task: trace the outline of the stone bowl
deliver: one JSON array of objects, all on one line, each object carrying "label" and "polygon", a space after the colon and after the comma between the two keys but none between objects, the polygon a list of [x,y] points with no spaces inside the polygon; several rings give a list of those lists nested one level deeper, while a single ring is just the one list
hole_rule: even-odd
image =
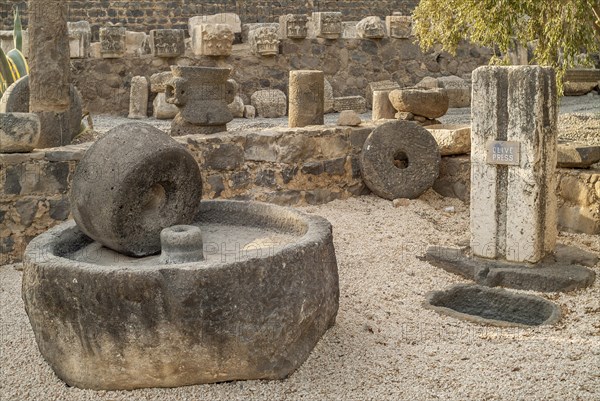
[{"label": "stone bowl", "polygon": [[459,284],[442,291],[436,291],[428,293],[423,306],[428,309],[456,318],[476,323],[504,327],[528,327],[555,324],[560,318],[560,310],[557,305],[541,297],[513,292],[502,289],[466,284]]},{"label": "stone bowl", "polygon": [[103,247],[83,234],[72,221],[59,225],[31,241],[25,253],[22,295],[40,352],[60,378],[69,385],[81,388],[109,390],[151,387],[170,387],[236,380],[285,378],[304,362],[320,338],[335,322],[339,299],[338,273],[330,223],[321,217],[308,215],[275,205],[230,201],[203,201],[195,223],[203,232],[205,261],[177,264],[163,264],[159,255],[139,258],[125,256]]}]

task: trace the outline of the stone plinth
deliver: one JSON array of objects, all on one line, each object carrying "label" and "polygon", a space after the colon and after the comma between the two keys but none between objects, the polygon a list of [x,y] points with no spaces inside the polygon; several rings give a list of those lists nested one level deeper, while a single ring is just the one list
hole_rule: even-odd
[{"label": "stone plinth", "polygon": [[324,75],[322,71],[306,70],[300,70],[298,71],[290,71],[289,90],[289,127],[303,127],[309,125],[322,125],[324,122]]},{"label": "stone plinth", "polygon": [[130,108],[128,118],[133,119],[143,119],[147,118],[147,111],[149,91],[149,86],[147,78],[142,76],[132,77],[130,95]]},{"label": "stone plinth", "polygon": [[553,251],[557,236],[556,169],[557,104],[555,74],[551,69],[525,66],[521,67],[479,67],[473,74],[471,193],[471,247],[475,256],[518,262],[536,263],[548,253]]},{"label": "stone plinth", "polygon": [[126,51],[126,31],[125,27],[115,26],[108,26],[104,27],[101,27],[99,33],[100,37],[101,55],[102,58],[118,58],[123,57]]}]

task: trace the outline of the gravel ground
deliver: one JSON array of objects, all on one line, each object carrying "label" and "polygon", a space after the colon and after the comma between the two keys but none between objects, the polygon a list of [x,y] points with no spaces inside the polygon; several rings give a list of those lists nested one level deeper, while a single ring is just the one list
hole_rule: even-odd
[{"label": "gravel ground", "polygon": [[[585,96],[571,97],[562,97],[560,102],[559,139],[567,141],[575,141],[600,145],[600,95],[595,91]],[[264,129],[279,126],[287,126],[287,117],[270,119],[258,118],[250,120],[246,119],[235,119],[226,125],[229,131],[239,131],[251,129]],[[133,121],[123,117],[104,115],[93,116],[94,130],[100,135],[119,124]],[[457,109],[449,109],[447,114],[439,119],[443,124],[466,124],[470,123],[471,108],[459,108]],[[153,118],[142,120],[166,132],[170,131],[171,120],[157,120]],[[334,125],[339,117],[339,113],[325,114],[325,124]],[[88,134],[75,141],[79,143],[93,140],[93,135]],[[363,121],[371,120],[371,112],[360,114]]]},{"label": "gravel ground", "polygon": [[[459,200],[442,197],[431,191],[404,207],[394,208],[391,202],[370,195],[300,209],[327,217],[333,225],[340,280],[340,307],[336,324],[321,340],[303,366],[286,380],[234,382],[169,389],[150,389],[122,392],[95,392],[66,387],[55,375],[39,354],[20,297],[21,273],[12,266],[0,266],[0,400],[338,400],[600,400],[600,280],[590,288],[566,294],[548,294],[542,295],[561,306],[564,316],[556,326],[525,329],[519,328],[496,328],[464,322],[423,309],[421,304],[427,291],[442,289],[464,280],[417,259],[429,244],[450,245],[468,241],[468,208]],[[600,237],[561,233],[560,242],[575,245],[589,251],[600,253]],[[455,213],[443,212],[447,206],[455,206]],[[593,268],[600,275],[600,265]]]}]

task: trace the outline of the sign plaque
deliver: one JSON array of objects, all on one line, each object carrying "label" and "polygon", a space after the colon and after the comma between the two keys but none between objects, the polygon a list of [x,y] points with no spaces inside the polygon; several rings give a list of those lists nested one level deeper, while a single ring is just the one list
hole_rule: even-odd
[{"label": "sign plaque", "polygon": [[487,145],[487,156],[486,160],[487,164],[508,165],[520,165],[520,142],[512,141],[490,141]]}]

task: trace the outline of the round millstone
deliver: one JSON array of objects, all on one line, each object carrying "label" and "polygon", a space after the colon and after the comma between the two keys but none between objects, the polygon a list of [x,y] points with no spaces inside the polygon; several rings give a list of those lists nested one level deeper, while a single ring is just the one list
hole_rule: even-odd
[{"label": "round millstone", "polygon": [[375,129],[369,136],[363,146],[360,159],[362,176],[366,184],[376,195],[389,200],[400,198],[414,199],[431,187],[439,174],[440,154],[438,146],[434,138],[426,129],[407,121],[393,121],[384,124]]},{"label": "round millstone", "polygon": [[165,133],[147,124],[135,122],[115,127],[90,147],[76,169],[71,190],[71,204],[73,216],[79,227],[85,234],[107,247],[130,256],[143,256],[158,253],[160,249],[160,233],[164,228],[192,222],[198,210],[202,191],[202,183],[199,167],[192,155],[182,146]]}]

